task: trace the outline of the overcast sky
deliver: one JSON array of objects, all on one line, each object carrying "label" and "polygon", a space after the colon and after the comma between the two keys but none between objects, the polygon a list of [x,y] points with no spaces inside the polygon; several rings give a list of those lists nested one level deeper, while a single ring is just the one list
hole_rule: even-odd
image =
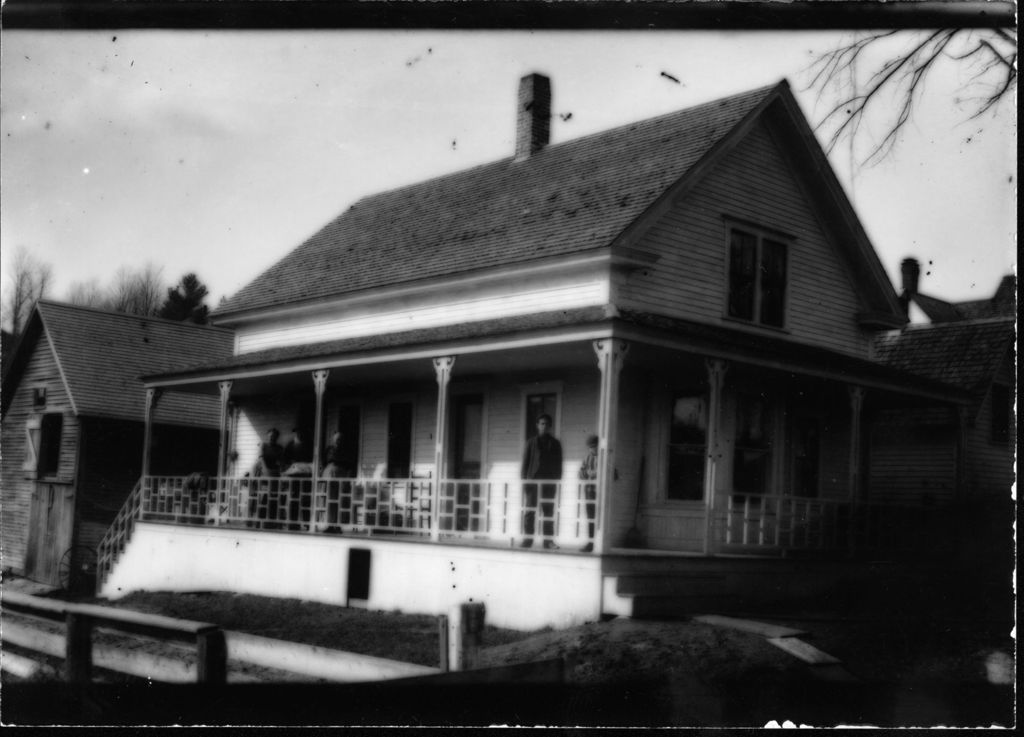
[{"label": "overcast sky", "polygon": [[[555,143],[787,78],[812,123],[821,116],[805,70],[816,54],[833,46],[844,34],[819,32],[401,32],[333,31],[302,32],[130,31],[102,32],[4,32],[0,89],[3,270],[19,246],[26,246],[55,270],[54,298],[64,298],[71,283],[94,279],[106,284],[117,267],[155,264],[169,285],[194,270],[218,299],[233,293],[358,199],[368,194],[512,155],[517,79],[535,70],[552,77]],[[845,148],[831,159],[892,280],[898,284],[899,260],[914,254],[926,265],[921,291],[952,300],[988,297],[1003,274],[1015,271],[1016,112],[1007,104],[998,115],[971,121],[956,107],[957,65],[947,64],[930,83],[893,156],[853,177]]]}]

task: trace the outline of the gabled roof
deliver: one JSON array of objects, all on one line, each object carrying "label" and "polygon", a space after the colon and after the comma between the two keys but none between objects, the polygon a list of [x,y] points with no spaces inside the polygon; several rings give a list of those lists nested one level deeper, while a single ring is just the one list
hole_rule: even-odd
[{"label": "gabled roof", "polygon": [[949,302],[917,292],[911,298],[933,323],[941,323],[1002,317],[1011,317],[1016,315],[1016,276],[1008,275],[1003,277],[993,296],[987,299],[958,302]]},{"label": "gabled roof", "polygon": [[[739,135],[745,121],[753,120],[772,103],[780,101],[798,147],[819,149],[799,156],[813,159],[805,168],[820,177],[828,166],[785,82],[548,147],[523,160],[507,159],[362,199],[229,299],[215,314],[222,318],[258,309],[311,302],[379,287],[609,248],[674,188],[703,171],[708,160]],[[856,230],[852,239],[860,250],[850,261],[877,260],[833,176],[818,189],[841,201],[829,215],[839,228]],[[898,304],[880,264],[855,263],[859,274],[873,281],[869,309],[899,313]]]},{"label": "gabled roof", "polygon": [[773,88],[765,88],[545,148],[521,162],[510,158],[369,197],[360,200],[243,289],[216,312],[220,315],[272,305],[309,300],[376,287],[605,247],[746,115],[767,98]]},{"label": "gabled roof", "polygon": [[891,367],[964,389],[975,394],[985,392],[1015,340],[1014,322],[1010,317],[985,320],[963,321],[929,325],[915,325],[876,336],[874,357],[876,361]]},{"label": "gabled roof", "polygon": [[992,297],[988,299],[954,303],[953,306],[962,319],[979,319],[1003,316],[1014,316],[1016,312],[1016,278],[1012,275],[1004,276]]},{"label": "gabled roof", "polygon": [[[176,370],[198,361],[229,357],[233,351],[234,338],[232,330],[81,307],[40,300],[31,318],[23,340],[19,344],[10,373],[4,377],[3,394],[5,412],[24,365],[37,345],[45,345],[52,349],[74,411],[78,415],[134,420],[144,420],[145,390],[139,377],[144,374]],[[217,422],[218,406],[204,398],[170,396],[158,403],[156,421],[170,424],[206,425]]]}]

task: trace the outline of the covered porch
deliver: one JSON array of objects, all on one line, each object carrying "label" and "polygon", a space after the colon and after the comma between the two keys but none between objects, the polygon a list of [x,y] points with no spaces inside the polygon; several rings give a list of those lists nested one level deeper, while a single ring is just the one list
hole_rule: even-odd
[{"label": "covered porch", "polygon": [[[861,360],[836,368],[832,355],[791,356],[792,347],[739,352],[736,342],[689,335],[607,319],[455,341],[381,347],[387,336],[363,345],[332,345],[318,356],[306,346],[242,355],[220,365],[148,380],[147,429],[159,415],[159,396],[171,390],[219,395],[222,421],[218,467],[175,478],[148,473],[149,442],[134,507],[138,519],[152,522],[316,535],[393,538],[513,549],[536,535],[525,529],[529,513],[553,551],[600,554],[627,548],[693,555],[789,555],[799,551],[850,553],[914,546],[926,509],[874,496],[865,483],[870,476],[865,440],[878,409],[906,403],[949,405],[948,397],[935,387],[916,387]],[[309,439],[310,455],[305,474],[254,476],[262,435],[271,428],[296,429]],[[561,478],[535,481],[521,479],[521,452],[540,413],[551,415],[564,452]],[[335,431],[341,435],[344,471],[325,474],[325,446]],[[588,434],[598,436],[596,479],[579,479]]]}]

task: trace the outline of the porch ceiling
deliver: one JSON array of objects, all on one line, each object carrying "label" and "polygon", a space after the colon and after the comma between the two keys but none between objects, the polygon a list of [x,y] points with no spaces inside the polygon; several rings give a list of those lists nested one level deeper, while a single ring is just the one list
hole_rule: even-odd
[{"label": "porch ceiling", "polygon": [[[471,380],[508,374],[549,373],[557,369],[580,368],[598,370],[591,337],[567,338],[561,342],[545,345],[497,347],[487,351],[458,353],[452,372],[452,381]],[[348,363],[350,356],[328,361],[317,367],[330,370],[326,388],[341,391],[355,387],[433,383],[437,380],[432,358],[446,354],[439,350],[430,354],[407,357],[381,356],[376,361],[369,359],[359,363]],[[214,395],[218,393],[219,380],[232,381],[231,395],[236,397],[308,391],[313,387],[311,366],[301,366],[245,375],[215,378],[166,387],[171,390]]]}]

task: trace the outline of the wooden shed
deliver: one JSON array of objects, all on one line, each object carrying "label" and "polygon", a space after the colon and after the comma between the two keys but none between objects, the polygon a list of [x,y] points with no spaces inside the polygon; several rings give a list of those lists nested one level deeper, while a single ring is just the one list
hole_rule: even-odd
[{"label": "wooden shed", "polygon": [[[138,376],[232,354],[233,334],[228,330],[43,301],[38,304],[5,368],[2,389],[2,506],[3,568],[42,582],[66,586],[78,572],[89,568],[99,541],[140,476],[147,392]],[[153,432],[153,467],[184,474],[216,470],[218,404],[203,397],[180,396],[157,402]]]}]

